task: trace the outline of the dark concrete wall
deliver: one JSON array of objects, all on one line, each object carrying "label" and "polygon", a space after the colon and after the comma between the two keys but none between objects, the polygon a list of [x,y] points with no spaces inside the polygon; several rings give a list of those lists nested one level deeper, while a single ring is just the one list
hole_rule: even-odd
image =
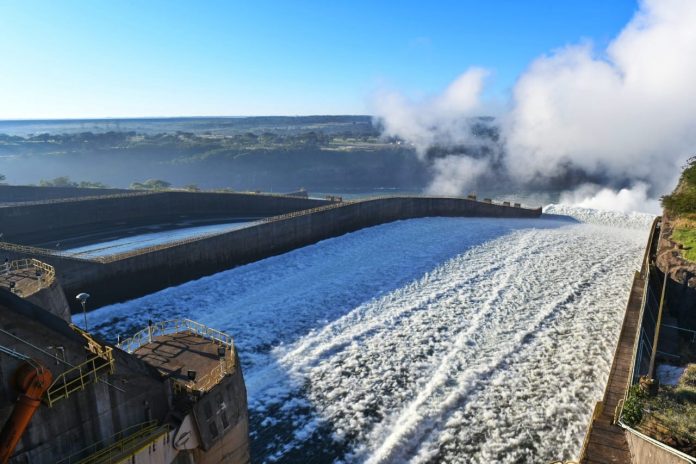
[{"label": "dark concrete wall", "polygon": [[[247,394],[239,359],[235,352],[235,362],[237,367],[234,373],[226,376],[194,405],[192,410],[201,443],[201,447],[205,452],[197,452],[200,456],[196,462],[216,463],[221,462],[249,462]],[[218,436],[212,436],[211,424],[213,424]],[[227,427],[225,427],[222,415],[226,418]],[[207,414],[206,409],[212,414]],[[224,456],[228,456],[226,461]]]},{"label": "dark concrete wall", "polygon": [[38,291],[24,298],[37,306],[38,306],[68,322],[70,322],[71,315],[70,308],[61,286],[55,278],[51,283],[51,284],[42,288]]},{"label": "dark concrete wall", "polygon": [[[99,262],[59,256],[41,256],[40,259],[54,266],[74,311],[80,310],[71,296],[83,291],[91,293],[90,309],[111,303],[130,299],[197,278],[274,255],[363,228],[402,219],[436,216],[535,218],[541,214],[541,210],[524,209],[463,199],[446,198],[400,197],[368,200],[340,205],[264,223],[254,226],[179,244],[170,244],[148,252],[119,258],[109,262]],[[17,257],[31,255],[22,253],[14,253]]]},{"label": "dark concrete wall", "polygon": [[[118,349],[114,349],[116,364],[115,374],[103,377],[108,383],[90,383],[85,388],[58,402],[51,408],[42,404],[37,411],[22,438],[10,462],[14,464],[53,464],[60,458],[72,454],[125,428],[151,419],[164,420],[169,410],[167,385],[154,368]],[[93,355],[84,349],[85,340],[71,329],[65,321],[7,292],[0,291],[0,327],[40,349],[56,352],[48,347],[63,346],[67,361],[75,366]],[[4,355],[0,357],[0,424],[4,424],[14,406],[13,402],[18,394],[11,381],[13,373],[22,362],[12,357]],[[52,371],[54,377],[69,368],[35,348],[0,332],[0,343],[33,358]]]},{"label": "dark concrete wall", "polygon": [[3,240],[23,244],[51,240],[57,231],[63,232],[72,230],[81,234],[89,234],[91,227],[97,228],[105,224],[130,223],[142,224],[146,223],[155,224],[178,217],[228,217],[271,216],[326,205],[329,201],[274,195],[258,194],[193,192],[163,192],[117,195],[94,199],[79,199],[68,201],[54,201],[0,207],[0,230],[4,235]]},{"label": "dark concrete wall", "polygon": [[29,202],[57,199],[109,195],[133,192],[132,190],[120,189],[101,189],[87,188],[53,187],[19,186],[0,185],[0,203]]}]

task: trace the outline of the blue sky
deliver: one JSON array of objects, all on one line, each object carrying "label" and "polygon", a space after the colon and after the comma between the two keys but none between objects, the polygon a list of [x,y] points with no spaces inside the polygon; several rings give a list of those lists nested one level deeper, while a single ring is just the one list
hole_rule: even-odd
[{"label": "blue sky", "polygon": [[638,7],[636,1],[610,0],[368,1],[113,1],[0,0],[0,119],[293,114],[368,114],[372,94],[381,89],[397,90],[415,98],[438,92],[470,66],[482,66],[492,71],[486,93],[490,97],[505,99],[517,77],[534,58],[562,46],[589,40],[601,49],[623,28]]}]

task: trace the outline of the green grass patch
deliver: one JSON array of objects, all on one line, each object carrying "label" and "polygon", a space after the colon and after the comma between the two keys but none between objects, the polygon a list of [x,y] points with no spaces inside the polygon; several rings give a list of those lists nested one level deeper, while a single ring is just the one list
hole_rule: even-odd
[{"label": "green grass patch", "polygon": [[682,245],[684,248],[681,255],[686,259],[690,261],[696,262],[696,229],[692,228],[676,228],[672,234],[672,240]]}]

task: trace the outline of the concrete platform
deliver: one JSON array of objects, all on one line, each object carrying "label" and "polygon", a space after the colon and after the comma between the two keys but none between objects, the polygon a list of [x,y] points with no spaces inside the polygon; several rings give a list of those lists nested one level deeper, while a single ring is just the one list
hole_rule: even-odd
[{"label": "concrete platform", "polygon": [[0,287],[10,291],[11,287],[11,284],[14,283],[14,291],[18,296],[25,297],[29,296],[39,291],[47,285],[45,278],[40,281],[36,274],[35,269],[31,268],[32,269],[14,270],[6,272],[0,271]]},{"label": "concrete platform", "polygon": [[[153,366],[166,376],[190,386],[194,389],[200,388],[204,390],[203,380],[221,366],[222,360],[234,355],[227,347],[225,353],[225,358],[221,358],[218,353],[218,348],[222,345],[188,331],[177,333],[153,337],[153,341],[142,346],[133,352],[135,356]],[[196,372],[195,380],[191,382],[188,376],[189,369]]]}]

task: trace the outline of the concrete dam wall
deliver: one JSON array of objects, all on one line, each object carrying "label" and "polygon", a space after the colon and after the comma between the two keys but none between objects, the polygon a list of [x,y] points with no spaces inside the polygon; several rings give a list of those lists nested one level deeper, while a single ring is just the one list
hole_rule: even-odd
[{"label": "concrete dam wall", "polygon": [[2,240],[14,243],[27,244],[50,239],[60,233],[75,233],[84,234],[99,228],[125,224],[155,224],[184,216],[193,217],[223,217],[272,216],[329,204],[330,201],[264,194],[190,192],[166,191],[162,192],[139,192],[99,197],[75,198],[64,200],[52,200],[0,206],[0,230],[4,235]]},{"label": "concrete dam wall", "polygon": [[[130,299],[197,278],[274,255],[363,228],[403,219],[438,216],[521,218],[540,217],[541,209],[530,209],[457,198],[393,197],[334,204],[268,219],[260,224],[216,235],[163,245],[99,259],[81,259],[31,248],[21,249],[3,245],[6,251],[14,256],[42,255],[40,259],[54,266],[67,295],[85,291],[91,294],[90,306],[94,308],[111,303]],[[73,297],[67,299],[75,306]],[[300,199],[287,199],[291,201],[303,201]]]},{"label": "concrete dam wall", "polygon": [[0,185],[0,203],[30,202],[69,198],[100,196],[133,192],[132,190],[109,188],[102,189],[92,188],[66,187],[47,187],[4,185]]}]

